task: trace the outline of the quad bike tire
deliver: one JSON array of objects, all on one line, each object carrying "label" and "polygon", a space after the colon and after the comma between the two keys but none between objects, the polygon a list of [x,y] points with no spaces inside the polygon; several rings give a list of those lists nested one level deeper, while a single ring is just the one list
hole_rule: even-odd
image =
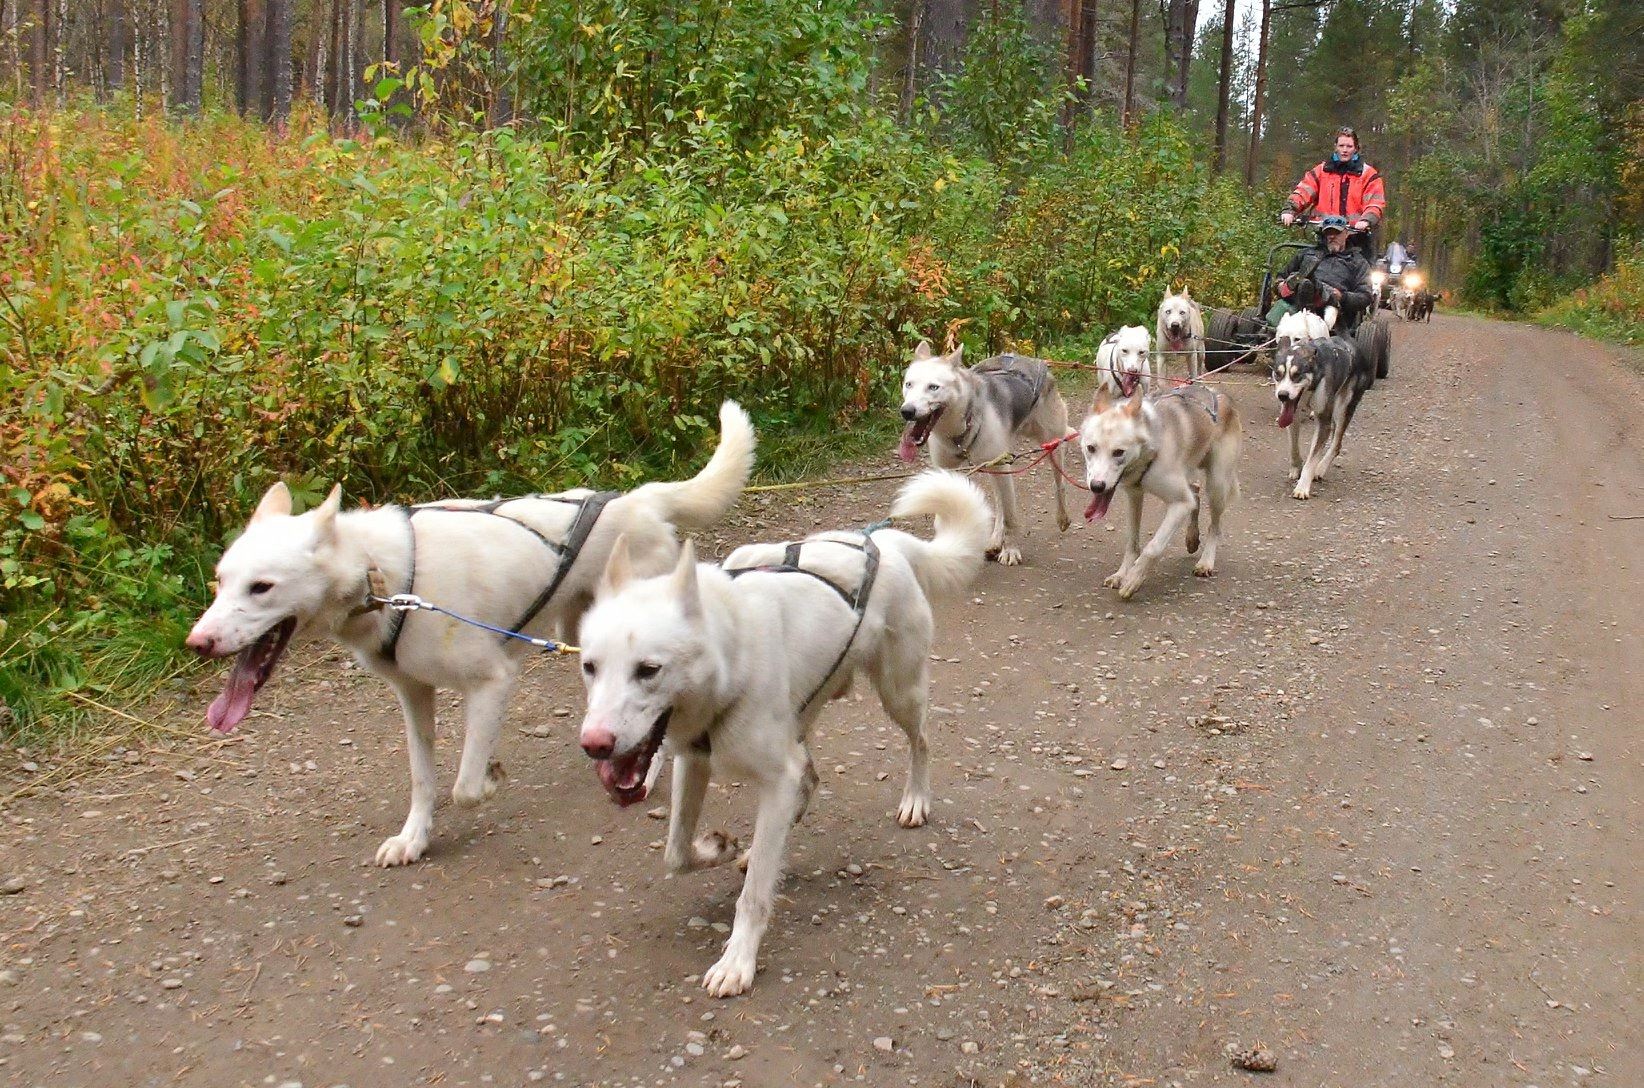
[{"label": "quad bike tire", "polygon": [[1361,321],[1353,336],[1356,351],[1370,362],[1376,379],[1386,379],[1390,377],[1391,326],[1388,319],[1380,315]]}]

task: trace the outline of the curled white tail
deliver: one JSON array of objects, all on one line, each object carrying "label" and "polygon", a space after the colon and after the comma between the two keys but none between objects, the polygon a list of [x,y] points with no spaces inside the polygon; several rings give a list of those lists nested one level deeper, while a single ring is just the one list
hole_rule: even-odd
[{"label": "curled white tail", "polygon": [[735,504],[751,472],[756,441],[754,430],[745,411],[733,401],[726,400],[719,409],[720,441],[711,459],[697,475],[688,480],[647,483],[632,492],[632,496],[654,503],[663,519],[682,529],[701,529],[712,525]]},{"label": "curled white tail", "polygon": [[935,469],[921,473],[902,488],[891,511],[893,517],[935,516],[935,533],[929,542],[905,533],[887,534],[908,559],[922,588],[929,597],[954,595],[968,585],[981,570],[991,530],[991,513],[981,492],[972,481],[956,473]]}]

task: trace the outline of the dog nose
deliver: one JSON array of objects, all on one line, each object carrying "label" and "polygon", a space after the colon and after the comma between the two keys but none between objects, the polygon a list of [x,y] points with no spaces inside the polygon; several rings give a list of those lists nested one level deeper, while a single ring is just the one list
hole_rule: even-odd
[{"label": "dog nose", "polygon": [[213,636],[196,632],[191,632],[185,642],[186,647],[203,657],[209,658],[214,656],[215,640]]},{"label": "dog nose", "polygon": [[910,422],[914,420],[917,414],[914,407],[907,405],[901,407],[900,413],[903,419]]},{"label": "dog nose", "polygon": [[580,745],[589,757],[598,760],[609,759],[614,751],[616,739],[611,730],[602,726],[584,726],[580,736]]}]

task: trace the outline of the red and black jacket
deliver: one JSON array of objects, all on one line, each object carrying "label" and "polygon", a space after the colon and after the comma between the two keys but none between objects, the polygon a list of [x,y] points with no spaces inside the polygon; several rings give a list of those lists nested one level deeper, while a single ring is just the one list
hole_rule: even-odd
[{"label": "red and black jacket", "polygon": [[1308,170],[1289,196],[1288,204],[1297,214],[1316,209],[1320,215],[1341,215],[1353,223],[1363,218],[1375,226],[1379,223],[1385,211],[1386,199],[1382,177],[1376,169],[1356,155],[1344,163],[1333,156]]}]

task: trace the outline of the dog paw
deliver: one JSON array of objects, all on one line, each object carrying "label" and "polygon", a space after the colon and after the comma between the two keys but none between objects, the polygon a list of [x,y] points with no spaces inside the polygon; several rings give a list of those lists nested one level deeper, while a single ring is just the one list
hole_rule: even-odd
[{"label": "dog paw", "polygon": [[1022,558],[1020,550],[1013,546],[1004,546],[998,553],[997,561],[1003,566],[1014,566],[1021,564]]},{"label": "dog paw", "polygon": [[1063,510],[1058,511],[1057,523],[1060,531],[1064,533],[1068,531],[1071,525],[1071,517]]},{"label": "dog paw", "polygon": [[1196,554],[1199,550],[1201,541],[1199,532],[1196,526],[1190,526],[1185,539],[1186,550],[1188,554]]},{"label": "dog paw", "polygon": [[755,974],[755,964],[752,957],[744,957],[728,951],[723,957],[704,974],[701,985],[715,998],[725,998],[743,994],[751,988]]},{"label": "dog paw", "polygon": [[700,834],[692,845],[693,862],[696,867],[703,868],[717,866],[730,860],[736,856],[740,846],[737,840],[721,831],[713,831]]},{"label": "dog paw", "polygon": [[1124,579],[1119,588],[1119,595],[1121,599],[1128,600],[1132,598],[1142,584],[1143,578],[1139,575],[1132,575]]},{"label": "dog paw", "polygon": [[419,860],[425,853],[427,846],[427,836],[420,837],[399,835],[387,839],[381,844],[375,856],[375,865],[379,867],[396,867],[411,864]]},{"label": "dog paw", "polygon": [[929,797],[922,795],[910,794],[904,795],[897,812],[897,822],[901,827],[910,829],[922,826],[927,822],[930,806]]},{"label": "dog paw", "polygon": [[1122,585],[1125,571],[1121,567],[1121,570],[1115,572],[1104,580],[1103,585],[1108,588],[1117,589]]},{"label": "dog paw", "polygon": [[1208,566],[1202,563],[1195,566],[1193,572],[1195,576],[1202,578],[1210,578],[1215,576],[1217,572],[1214,566]]},{"label": "dog paw", "polygon": [[1303,486],[1298,484],[1292,493],[1293,498],[1300,500],[1306,500],[1310,499],[1310,486]]}]

